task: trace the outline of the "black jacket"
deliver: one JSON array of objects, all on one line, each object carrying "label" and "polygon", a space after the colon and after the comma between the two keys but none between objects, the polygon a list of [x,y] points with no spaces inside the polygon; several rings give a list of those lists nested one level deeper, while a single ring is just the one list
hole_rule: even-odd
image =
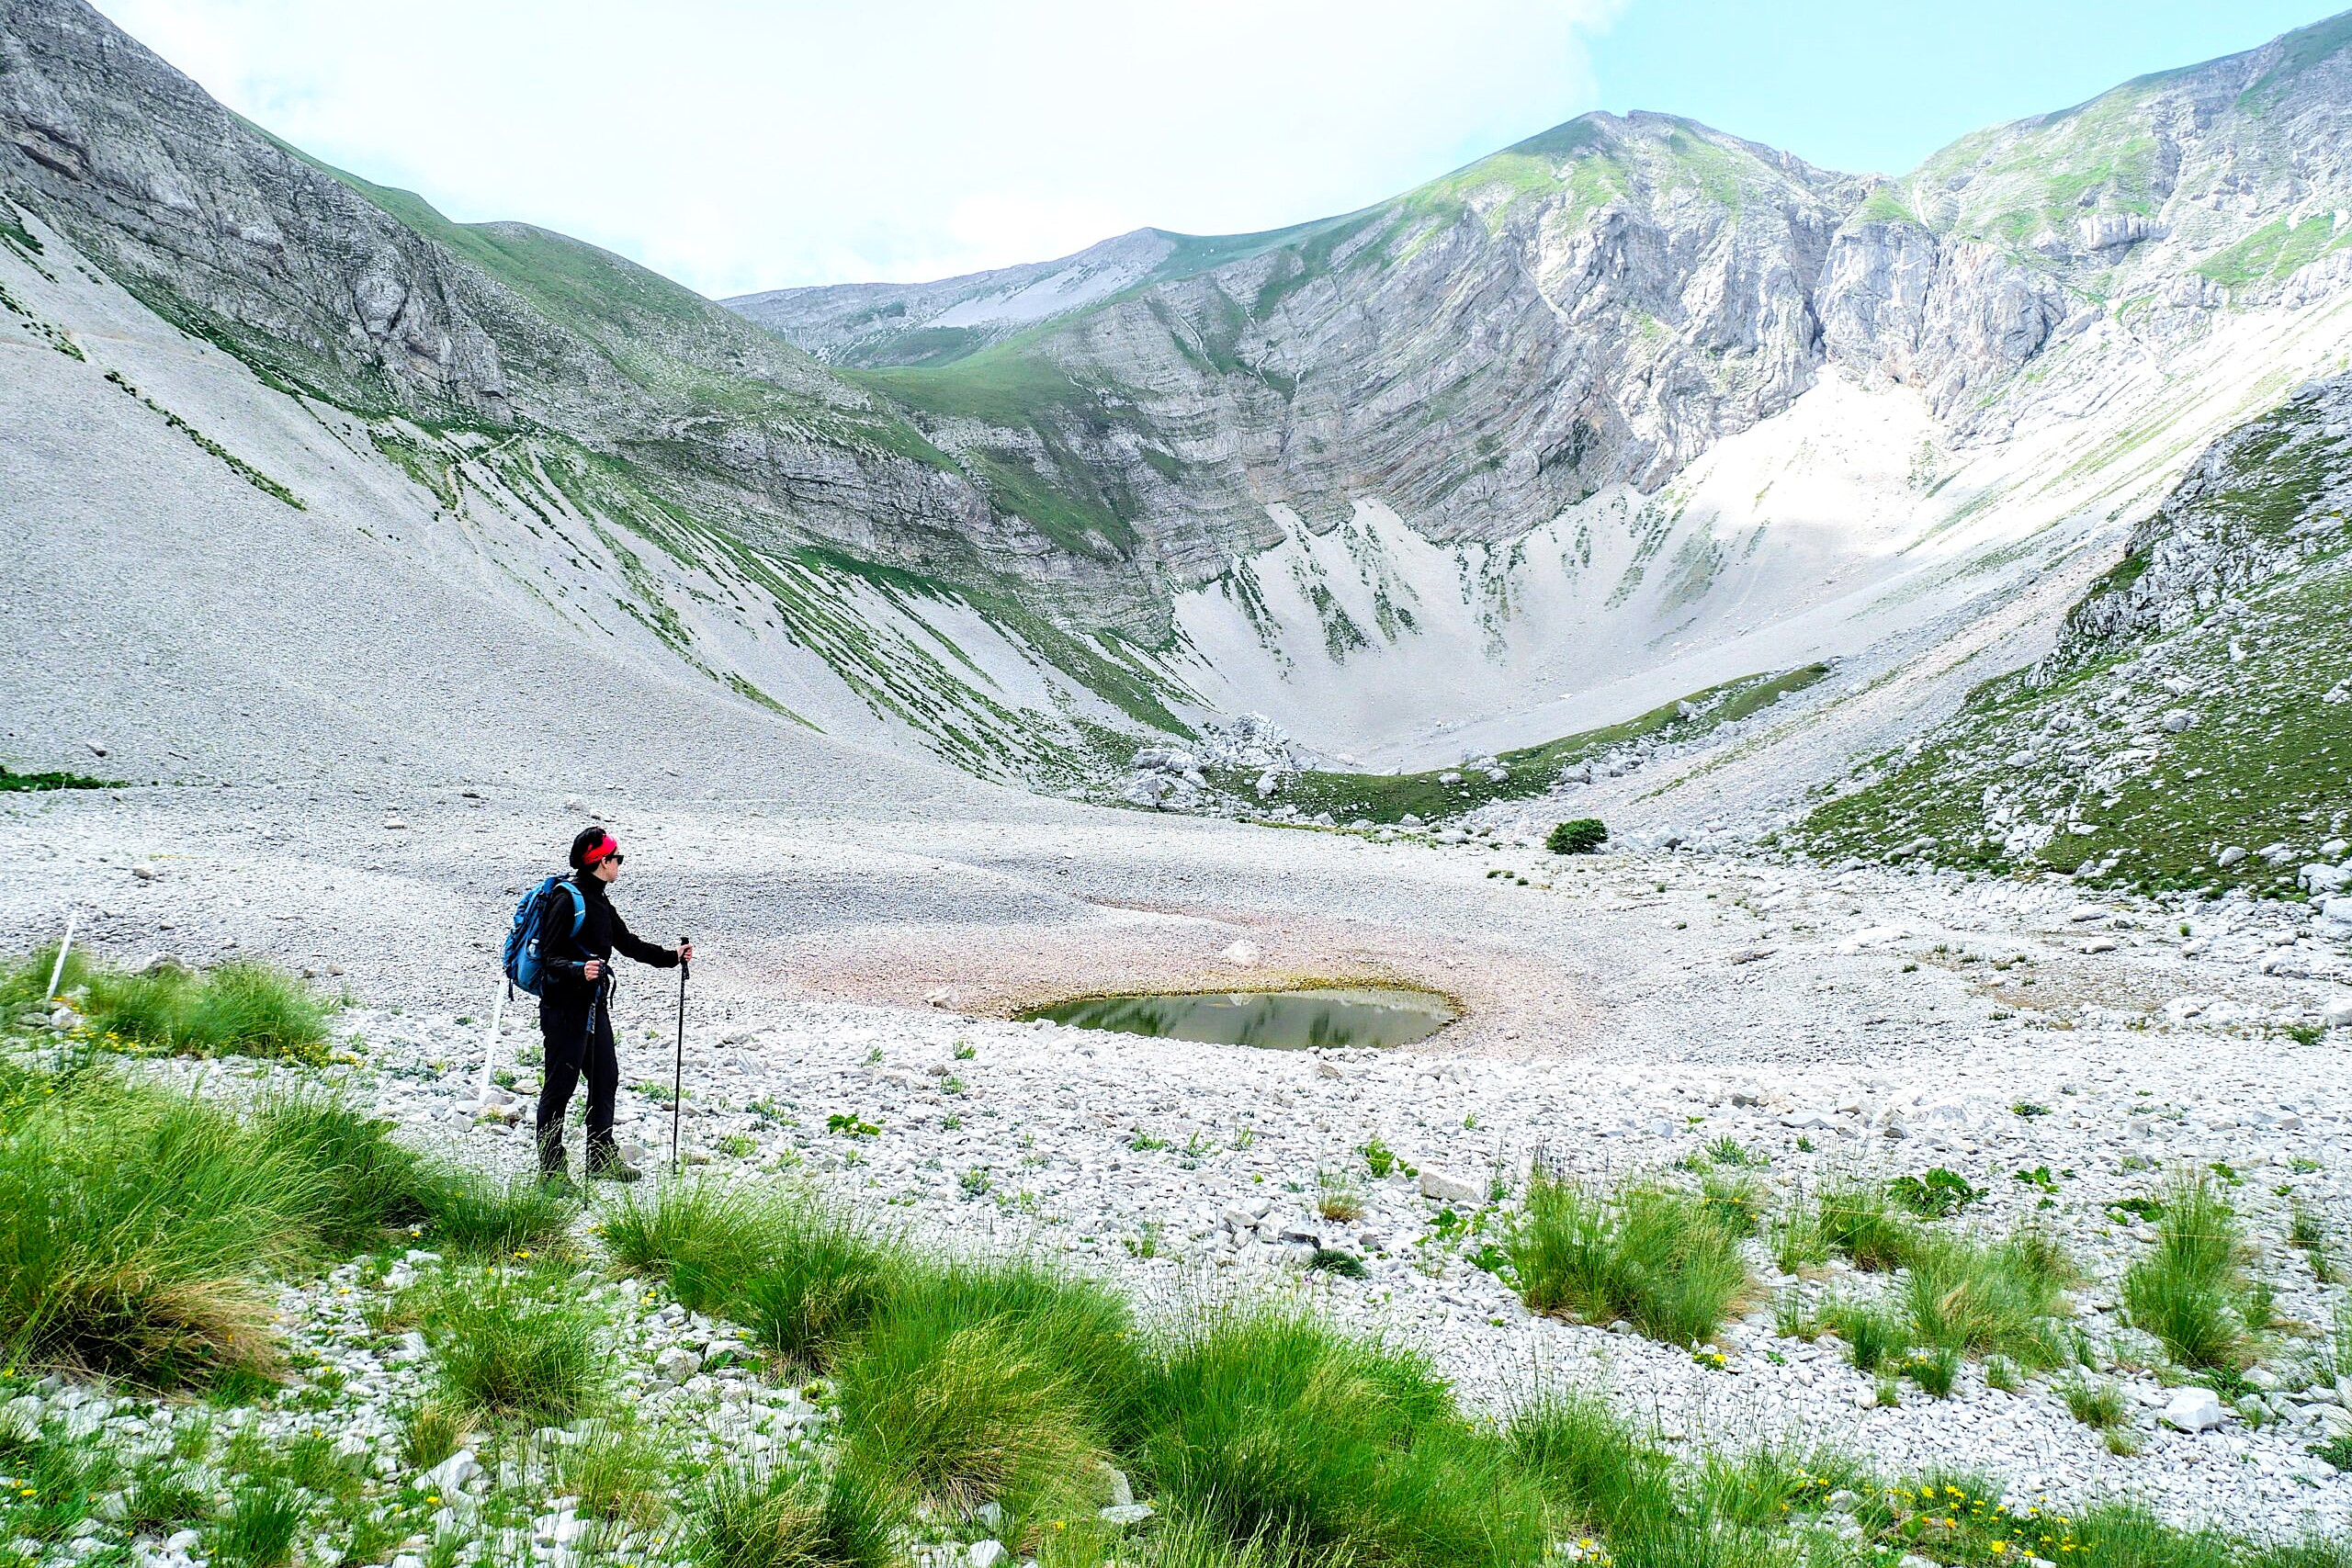
[{"label": "black jacket", "polygon": [[632,934],[606,895],[605,884],[585,870],[569,879],[584,896],[584,916],[576,937],[571,932],[571,898],[558,890],[547,927],[543,959],[546,975],[542,1000],[578,1005],[588,1001],[598,987],[582,976],[584,964],[591,957],[608,961],[616,951],[642,964],[659,967],[675,966],[680,960],[674,949],[653,946]]}]

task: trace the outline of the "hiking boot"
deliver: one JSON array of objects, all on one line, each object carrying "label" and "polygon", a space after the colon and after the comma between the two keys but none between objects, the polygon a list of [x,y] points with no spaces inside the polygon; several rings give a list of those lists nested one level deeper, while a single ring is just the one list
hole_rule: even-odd
[{"label": "hiking boot", "polygon": [[620,1183],[633,1183],[642,1179],[643,1172],[628,1164],[618,1156],[615,1156],[605,1159],[590,1163],[587,1171],[588,1179]]}]

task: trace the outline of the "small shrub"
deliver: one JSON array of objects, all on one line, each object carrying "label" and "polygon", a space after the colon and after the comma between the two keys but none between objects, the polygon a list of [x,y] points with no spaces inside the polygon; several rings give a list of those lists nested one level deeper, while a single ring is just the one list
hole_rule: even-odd
[{"label": "small shrub", "polygon": [[1368,1141],[1360,1150],[1372,1175],[1376,1179],[1384,1179],[1398,1167],[1398,1161],[1393,1151],[1377,1137]]},{"label": "small shrub", "polygon": [[1361,1258],[1342,1250],[1318,1247],[1305,1265],[1312,1272],[1326,1272],[1353,1280],[1363,1280],[1368,1278],[1368,1271]]},{"label": "small shrub", "polygon": [[1577,818],[1556,823],[1546,836],[1545,848],[1551,853],[1562,855],[1593,853],[1609,839],[1609,830],[1600,820],[1594,818]]},{"label": "small shrub", "polygon": [[445,1402],[455,1409],[526,1420],[535,1425],[565,1424],[579,1416],[603,1389],[608,1370],[596,1315],[557,1281],[503,1269],[470,1278],[451,1278],[436,1292],[425,1328]]},{"label": "small shrub", "polygon": [[1950,1217],[1986,1196],[1986,1190],[1973,1187],[1966,1179],[1945,1168],[1933,1168],[1921,1176],[1901,1175],[1889,1181],[1887,1190],[1895,1202],[1917,1217],[1933,1219]]},{"label": "small shrub", "polygon": [[1690,1194],[1639,1185],[1623,1190],[1611,1201],[1539,1173],[1531,1183],[1525,1208],[1505,1245],[1522,1298],[1532,1310],[1603,1325],[1623,1317],[1650,1337],[1689,1345],[1709,1338],[1749,1288],[1751,1278],[1738,1249],[1738,1236],[1713,1204]]}]

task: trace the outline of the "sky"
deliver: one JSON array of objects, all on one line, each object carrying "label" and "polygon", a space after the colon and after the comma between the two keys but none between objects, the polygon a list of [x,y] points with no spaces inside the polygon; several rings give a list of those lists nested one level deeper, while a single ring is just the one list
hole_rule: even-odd
[{"label": "sky", "polygon": [[457,220],[521,219],[606,246],[713,297],[811,283],[923,279],[1054,256],[1146,224],[1192,233],[1249,232],[1355,209],[1593,108],[1671,110],[1843,171],[1899,173],[1967,130],[2074,104],[2131,76],[2253,47],[2326,14],[2325,0],[1972,0],[1970,6],[1883,0],[95,0],[101,11],[242,114],[336,166],[422,194]]}]

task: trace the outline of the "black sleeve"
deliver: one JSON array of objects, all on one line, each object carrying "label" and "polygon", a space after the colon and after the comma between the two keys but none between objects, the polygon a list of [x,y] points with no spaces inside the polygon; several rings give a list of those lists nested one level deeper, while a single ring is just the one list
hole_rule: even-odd
[{"label": "black sleeve", "polygon": [[615,951],[643,964],[657,967],[675,966],[679,961],[677,953],[672,949],[658,947],[646,942],[629,931],[618,910],[611,909],[611,931]]}]

